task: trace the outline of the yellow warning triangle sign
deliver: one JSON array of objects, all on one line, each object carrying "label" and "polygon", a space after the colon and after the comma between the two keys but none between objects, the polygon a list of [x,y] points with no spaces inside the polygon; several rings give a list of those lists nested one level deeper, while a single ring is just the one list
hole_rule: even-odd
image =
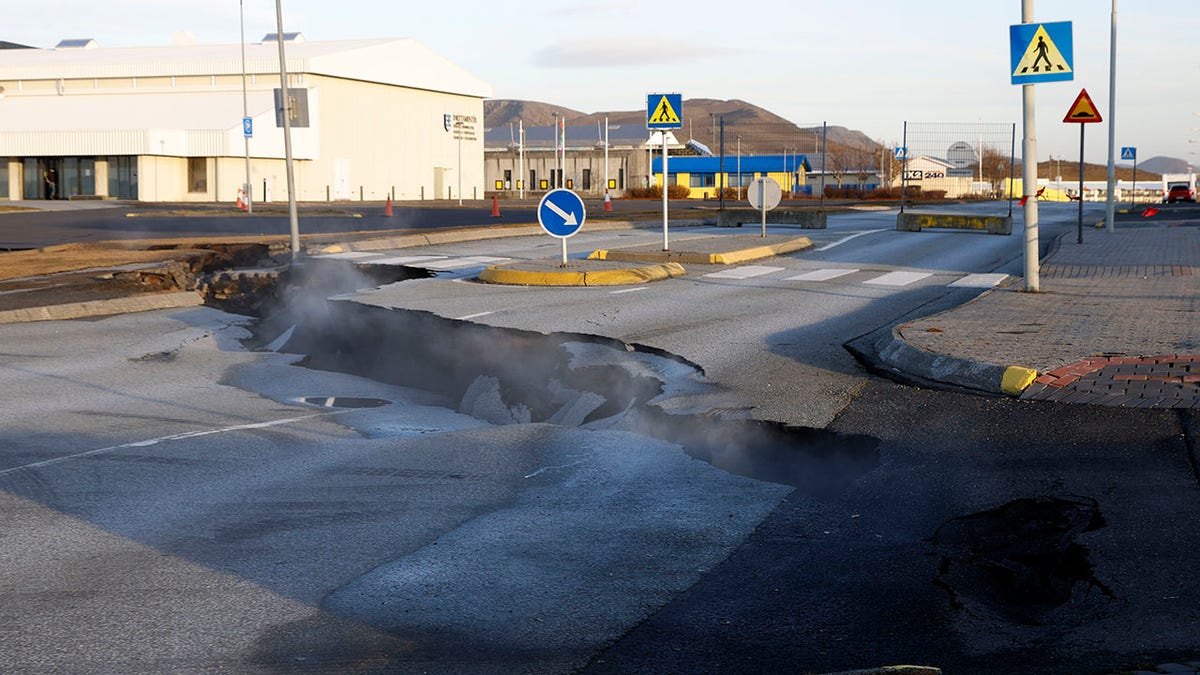
[{"label": "yellow warning triangle sign", "polygon": [[1064,118],[1062,122],[1069,123],[1095,123],[1102,122],[1102,118],[1093,102],[1084,88],[1080,93]]},{"label": "yellow warning triangle sign", "polygon": [[667,97],[663,96],[655,108],[649,120],[650,124],[682,124],[678,114],[671,105]]},{"label": "yellow warning triangle sign", "polygon": [[1014,77],[1022,75],[1030,75],[1036,73],[1068,73],[1072,71],[1066,60],[1045,29],[1044,25],[1039,25],[1012,74]]}]

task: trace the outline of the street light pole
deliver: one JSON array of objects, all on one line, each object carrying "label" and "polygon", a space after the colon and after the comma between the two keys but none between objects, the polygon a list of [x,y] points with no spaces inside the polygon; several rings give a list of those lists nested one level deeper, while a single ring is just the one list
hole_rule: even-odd
[{"label": "street light pole", "polygon": [[288,88],[285,53],[285,41],[283,27],[281,7],[281,0],[276,0],[277,38],[281,88],[281,101],[284,136],[286,176],[287,182],[289,215],[292,255],[292,260],[296,261],[300,255],[300,246],[297,207],[295,193],[295,186],[291,137],[291,109]]},{"label": "street light pole", "polygon": [[[239,0],[240,30],[241,42],[242,80],[243,108],[243,119],[248,118],[248,108],[246,54],[244,20],[244,0]],[[244,195],[247,214],[253,214],[253,206],[249,152],[249,136],[244,133],[245,173]]]},{"label": "street light pole", "polygon": [[1108,147],[1106,216],[1107,232],[1114,232],[1115,205],[1115,126],[1116,48],[1117,16],[1117,0],[1112,0],[1110,42],[1110,63],[1108,129]]}]

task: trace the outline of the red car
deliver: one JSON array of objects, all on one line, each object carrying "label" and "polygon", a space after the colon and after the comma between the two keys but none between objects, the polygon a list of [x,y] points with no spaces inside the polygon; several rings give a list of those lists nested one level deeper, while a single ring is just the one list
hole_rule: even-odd
[{"label": "red car", "polygon": [[1178,184],[1170,187],[1164,199],[1165,203],[1173,203],[1178,201],[1195,202],[1195,193],[1188,185],[1182,184]]}]

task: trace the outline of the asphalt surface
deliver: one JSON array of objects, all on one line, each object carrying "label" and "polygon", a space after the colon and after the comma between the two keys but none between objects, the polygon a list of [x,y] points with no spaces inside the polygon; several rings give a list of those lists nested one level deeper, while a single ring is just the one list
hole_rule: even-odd
[{"label": "asphalt surface", "polygon": [[[761,472],[755,481],[683,458],[672,445],[616,428],[587,431],[535,425],[478,426],[482,417],[520,415],[477,390],[467,415],[444,410],[447,401],[369,381],[294,374],[286,359],[241,353],[211,309],[147,312],[104,321],[6,325],[6,384],[5,500],[15,517],[4,527],[19,575],[5,575],[8,604],[0,623],[16,671],[117,667],[132,672],[346,670],[481,672],[822,672],[900,663],[934,664],[946,672],[1101,673],[1165,666],[1194,673],[1200,648],[1200,583],[1194,575],[1200,421],[1194,403],[1198,262],[1195,213],[1164,209],[1152,217],[1124,216],[1115,235],[1087,229],[1083,246],[1048,241],[1040,294],[1002,286],[946,312],[910,318],[861,341],[876,346],[874,367],[941,389],[918,389],[843,373],[861,381],[824,426],[829,433],[877,441],[870,470],[851,480],[816,466],[804,480]],[[374,395],[407,405],[279,424],[256,431],[255,424],[294,417],[296,392],[306,396]],[[993,375],[1018,364],[1037,373],[1021,397],[1002,397]],[[805,350],[773,341],[773,364],[807,359]],[[401,504],[382,498],[374,481],[424,496]],[[697,402],[690,380],[676,395]]]}]

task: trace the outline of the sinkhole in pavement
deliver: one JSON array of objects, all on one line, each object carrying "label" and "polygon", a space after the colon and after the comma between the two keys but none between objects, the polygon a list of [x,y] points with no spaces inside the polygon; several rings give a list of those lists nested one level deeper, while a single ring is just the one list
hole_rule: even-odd
[{"label": "sinkhole in pavement", "polygon": [[667,410],[673,396],[703,381],[703,369],[685,359],[654,348],[589,334],[545,334],[444,318],[427,312],[376,307],[348,300],[327,300],[328,296],[363,286],[363,280],[338,272],[314,274],[280,293],[257,324],[250,346],[271,345],[281,351],[304,355],[299,365],[430,391],[456,403],[458,411],[494,424],[546,423],[586,428],[623,430],[679,444],[689,455],[736,474],[816,492],[835,490],[876,467],[879,461],[878,439],[760,420],[723,417],[719,411],[693,409],[685,412]]},{"label": "sinkhole in pavement", "polygon": [[993,613],[1020,624],[1035,625],[1075,623],[1096,612],[1108,600],[1114,598],[1112,591],[1095,576],[1087,547],[1078,540],[1085,534],[1107,526],[1095,499],[1037,496],[1013,500],[998,507],[948,520],[927,540],[935,549],[940,561],[935,583],[946,591],[954,608],[975,613]]}]

